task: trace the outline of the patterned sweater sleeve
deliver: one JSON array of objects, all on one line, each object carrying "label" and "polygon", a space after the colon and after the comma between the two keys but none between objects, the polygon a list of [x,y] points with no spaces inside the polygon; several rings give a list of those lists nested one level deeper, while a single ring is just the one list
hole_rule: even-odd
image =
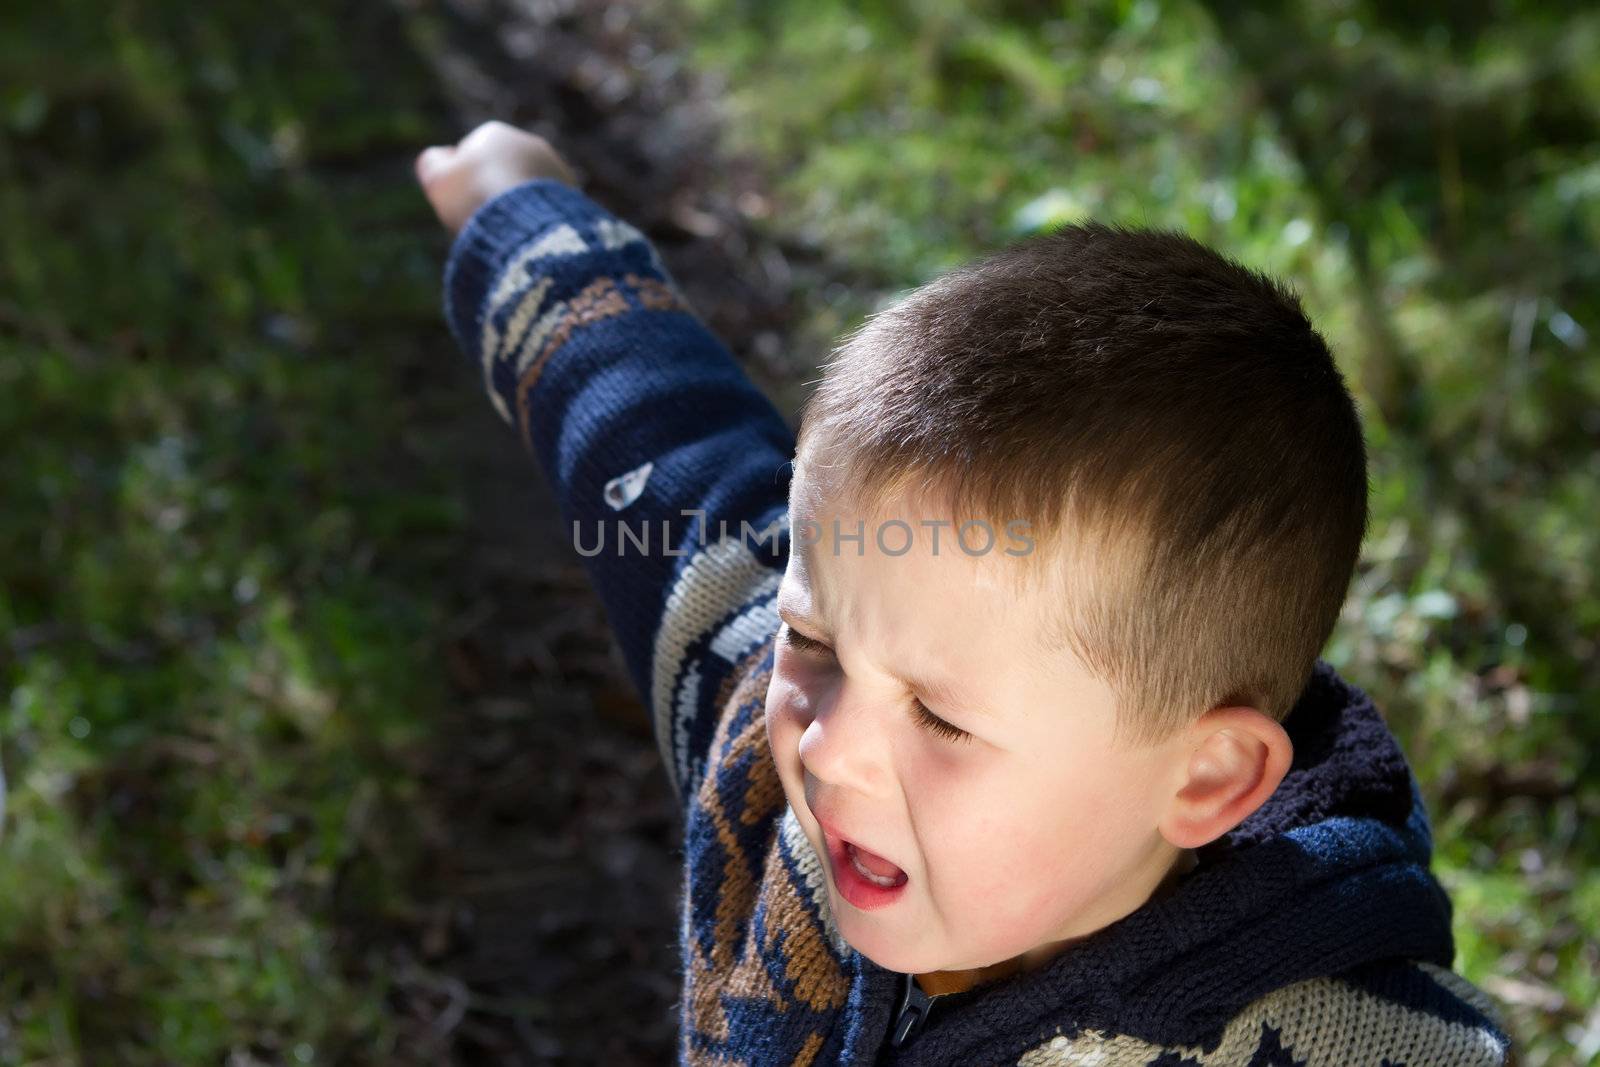
[{"label": "patterned sweater sleeve", "polygon": [[686,304],[655,250],[638,230],[563,183],[539,178],[502,192],[477,209],[451,246],[444,277],[445,314],[453,335],[481,376],[491,406],[531,450],[558,498],[561,518],[601,600],[632,678],[649,711],[670,781],[683,804],[695,796],[723,697],[777,623],[771,606],[788,552],[787,492],[794,438],[785,420]]}]

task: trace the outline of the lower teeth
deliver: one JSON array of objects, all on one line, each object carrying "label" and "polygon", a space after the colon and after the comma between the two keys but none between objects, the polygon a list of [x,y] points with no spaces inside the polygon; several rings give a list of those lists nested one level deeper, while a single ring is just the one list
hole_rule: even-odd
[{"label": "lower teeth", "polygon": [[864,867],[860,861],[853,845],[847,845],[850,855],[850,860],[855,871],[874,884],[884,887],[891,887],[901,884],[901,879],[904,875],[897,877],[886,877],[877,875]]}]

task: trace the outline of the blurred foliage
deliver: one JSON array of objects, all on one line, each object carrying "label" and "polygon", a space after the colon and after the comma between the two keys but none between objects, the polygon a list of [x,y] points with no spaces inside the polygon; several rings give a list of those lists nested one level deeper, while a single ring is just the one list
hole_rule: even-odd
[{"label": "blurred foliage", "polygon": [[[445,697],[433,644],[461,505],[417,427],[420,367],[439,358],[439,235],[410,179],[413,152],[442,135],[431,82],[381,5],[291,6],[66,1],[14,9],[0,35],[0,534],[0,762],[9,786],[0,855],[0,1063],[386,1062],[394,1058],[384,975],[352,931],[405,912],[411,790],[402,759]],[[1359,393],[1374,458],[1372,532],[1329,658],[1385,707],[1423,783],[1435,821],[1438,868],[1455,901],[1460,970],[1502,999],[1527,1067],[1600,1059],[1600,795],[1595,514],[1600,514],[1600,284],[1599,15],[1583,6],[1521,3],[1236,5],[1089,0],[1085,4],[676,0],[677,33],[698,67],[723,73],[729,138],[770,162],[779,202],[772,225],[881,279],[877,294],[822,291],[799,350],[816,349],[892,293],[1010,238],[1084,215],[1178,228],[1297,284]]]},{"label": "blurred foliage", "polygon": [[446,692],[428,649],[443,606],[423,576],[448,563],[460,507],[408,435],[420,402],[407,387],[419,366],[440,361],[439,229],[411,181],[410,158],[440,124],[422,111],[429,71],[383,51],[368,25],[384,9],[63,2],[10,8],[0,43],[0,440],[0,746],[9,797],[0,849],[0,1063],[284,1063],[389,1061],[384,976],[345,935],[402,906],[410,838],[402,831],[409,785],[395,761]]},{"label": "blurred foliage", "polygon": [[731,144],[771,161],[778,180],[775,224],[882,278],[875,303],[836,292],[820,303],[810,351],[907,287],[1010,239],[1082,217],[1178,229],[1295,284],[1358,394],[1372,454],[1373,522],[1345,613],[1325,656],[1383,706],[1423,784],[1435,825],[1438,872],[1454,898],[1459,969],[1502,1001],[1524,1065],[1600,1062],[1600,714],[1600,590],[1592,579],[1600,533],[1600,363],[1593,347],[1600,311],[1600,12],[1576,3],[1377,4],[1341,0],[1265,5],[1098,0],[1068,5],[1025,2],[683,0],[685,46],[722,80]]}]

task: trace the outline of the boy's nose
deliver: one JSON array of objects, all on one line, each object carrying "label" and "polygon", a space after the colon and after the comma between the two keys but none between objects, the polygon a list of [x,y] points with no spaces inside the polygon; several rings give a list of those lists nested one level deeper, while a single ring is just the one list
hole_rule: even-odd
[{"label": "boy's nose", "polygon": [[888,709],[849,699],[841,687],[832,700],[818,706],[817,712],[802,733],[798,748],[803,769],[824,786],[824,792],[856,793],[864,797],[885,797],[891,790],[892,774],[888,757],[889,743],[880,724]]}]

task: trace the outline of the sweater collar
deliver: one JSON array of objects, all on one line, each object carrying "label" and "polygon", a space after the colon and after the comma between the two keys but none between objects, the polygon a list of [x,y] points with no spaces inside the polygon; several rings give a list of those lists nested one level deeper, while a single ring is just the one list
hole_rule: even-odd
[{"label": "sweater collar", "polygon": [[935,998],[925,1025],[896,1053],[885,1047],[905,995],[905,975],[884,969],[852,949],[847,953],[854,1021],[844,1043],[872,1063],[878,1047],[885,1046],[883,1062],[918,1064],[937,1046],[941,1062],[1005,1060],[1058,1034],[1090,1029],[1125,1034],[1158,1044],[1214,1047],[1227,1021],[1249,1002],[1281,986],[1392,957],[1427,960],[1448,968],[1453,961],[1449,900],[1428,870],[1433,843],[1421,795],[1397,742],[1369,697],[1319,658],[1301,697],[1282,724],[1295,746],[1292,766],[1269,801],[1232,831],[1197,851],[1200,862],[1168,893],[1087,938],[1040,968],[971,990]]}]

